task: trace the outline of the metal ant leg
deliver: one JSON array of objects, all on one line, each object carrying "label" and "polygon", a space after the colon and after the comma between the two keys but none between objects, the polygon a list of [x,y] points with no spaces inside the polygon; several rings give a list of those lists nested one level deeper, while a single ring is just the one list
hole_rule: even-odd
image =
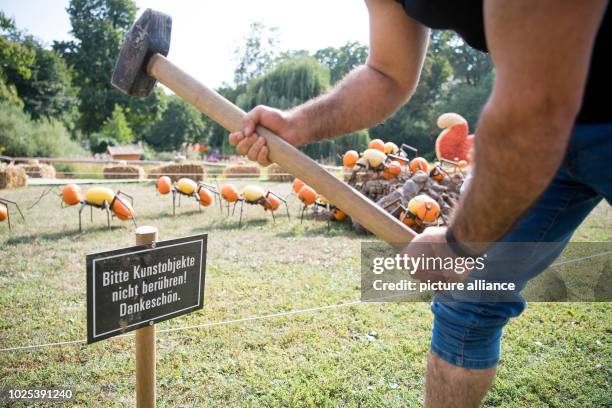
[{"label": "metal ant leg", "polygon": [[79,232],[82,232],[82,212],[87,204],[84,202],[83,201],[79,210]]},{"label": "metal ant leg", "polygon": [[93,222],[93,206],[90,206],[90,222]]},{"label": "metal ant leg", "polygon": [[7,212],[7,221],[9,232],[11,229],[10,214],[10,210],[8,204],[4,204],[6,208]]},{"label": "metal ant leg", "polygon": [[270,211],[273,219],[273,223],[275,224],[275,218],[274,211],[272,210]]},{"label": "metal ant leg", "polygon": [[287,203],[285,201],[284,205],[285,204],[287,215],[287,216],[290,220],[290,215]]},{"label": "metal ant leg", "polygon": [[[237,204],[237,201],[235,201],[234,204],[232,211],[232,216],[234,215]],[[229,214],[229,202],[228,204],[228,216]]]},{"label": "metal ant leg", "polygon": [[303,223],[304,212],[305,212],[306,207],[305,205],[302,207],[300,219],[300,223]]},{"label": "metal ant leg", "polygon": [[105,200],[104,202],[104,208],[106,212],[107,216],[107,223],[109,231],[111,229],[110,216],[110,212],[108,203]]},{"label": "metal ant leg", "polygon": [[241,227],[242,216],[243,214],[244,201],[241,201],[240,216],[239,223],[239,227]]},{"label": "metal ant leg", "polygon": [[175,216],[176,205],[175,204],[176,196],[176,192],[173,188],[172,192],[173,206],[173,216]]}]

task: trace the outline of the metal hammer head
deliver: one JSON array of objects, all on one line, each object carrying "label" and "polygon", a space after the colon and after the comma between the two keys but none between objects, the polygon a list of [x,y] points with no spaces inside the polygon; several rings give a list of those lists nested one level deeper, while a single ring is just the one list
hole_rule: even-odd
[{"label": "metal hammer head", "polygon": [[125,42],[118,56],[112,77],[111,84],[126,94],[133,96],[146,96],[153,90],[156,80],[147,74],[147,66],[151,56],[157,53],[167,57],[170,45],[172,18],[168,15],[148,8],[135,23],[126,36]]}]

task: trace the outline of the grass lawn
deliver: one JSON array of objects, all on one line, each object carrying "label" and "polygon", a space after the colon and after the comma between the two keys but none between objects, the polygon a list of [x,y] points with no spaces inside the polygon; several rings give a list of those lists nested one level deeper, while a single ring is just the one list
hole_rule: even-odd
[{"label": "grass lawn", "polygon": [[[349,303],[359,299],[359,238],[345,225],[334,224],[329,232],[325,223],[307,217],[301,225],[296,200],[290,199],[292,219],[279,215],[275,225],[261,207],[247,206],[246,224],[238,229],[238,218],[221,215],[218,206],[198,213],[196,201],[185,201],[172,218],[171,196],[157,197],[153,185],[115,185],[134,196],[139,225],[157,225],[161,240],[205,232],[209,234],[205,303],[204,310],[159,324],[158,330],[217,322],[221,324],[158,334],[158,406],[418,406],[422,403],[424,366],[429,344],[431,320],[428,303],[349,304],[334,308],[239,322],[227,321],[322,306]],[[115,220],[111,232],[105,228],[105,215],[96,209],[93,224],[84,216],[84,233],[78,233],[78,208],[60,209],[58,197],[46,196],[34,209],[26,211],[27,225],[15,216],[13,230],[9,235],[5,222],[0,227],[0,348],[86,338],[85,254],[134,244],[132,224]],[[507,327],[502,360],[496,384],[488,396],[484,406],[579,407],[612,406],[611,373],[612,329],[611,306],[606,303],[568,303],[564,304],[533,304]],[[0,387],[70,387],[77,391],[76,406],[135,406],[134,339],[131,335],[89,345],[77,344],[28,350],[0,352]],[[612,208],[603,202],[574,236],[574,240],[612,240]],[[38,196],[43,188],[31,187],[1,192],[0,196],[20,202],[25,210]],[[286,195],[290,184],[269,184],[273,191]]]}]

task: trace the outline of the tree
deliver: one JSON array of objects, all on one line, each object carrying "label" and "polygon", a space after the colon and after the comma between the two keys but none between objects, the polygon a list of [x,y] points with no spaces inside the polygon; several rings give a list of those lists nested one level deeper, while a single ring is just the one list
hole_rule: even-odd
[{"label": "tree", "polygon": [[18,94],[17,88],[7,73],[12,72],[16,73],[12,77],[13,81],[17,77],[24,80],[28,80],[31,75],[31,68],[35,61],[36,57],[34,51],[20,42],[19,39],[20,34],[16,28],[13,20],[10,19],[0,10],[0,101],[8,101],[23,108],[23,101]]},{"label": "tree", "polygon": [[136,12],[136,6],[133,0],[71,0],[67,9],[72,27],[71,34],[77,39],[73,41],[55,43],[53,48],[61,53],[68,63],[73,67],[75,74],[74,82],[79,87],[80,113],[79,125],[84,132],[89,133],[97,131],[106,118],[112,113],[116,103],[126,107],[129,103],[125,97],[111,86],[110,79],[118,52],[127,31],[133,23]]},{"label": "tree", "polygon": [[35,59],[29,70],[30,74],[28,78],[24,78],[16,68],[10,66],[6,71],[7,78],[14,84],[19,96],[23,101],[25,110],[34,120],[42,117],[59,119],[71,129],[77,114],[78,102],[75,89],[72,84],[72,77],[71,72],[67,65],[57,52],[43,49],[40,43],[31,36],[26,36],[21,40],[21,44],[34,51]]},{"label": "tree", "polygon": [[99,134],[115,140],[120,144],[127,144],[133,141],[133,133],[126,119],[123,109],[120,105],[115,105],[114,109],[110,117],[105,120],[100,130]]},{"label": "tree", "polygon": [[[237,99],[237,104],[247,110],[259,104],[263,104],[283,109],[287,109],[320,95],[330,87],[330,73],[328,68],[312,57],[303,55],[296,58],[284,60],[269,72],[262,76],[249,82],[244,91]],[[313,158],[335,161],[336,155],[342,151],[340,146],[366,147],[368,140],[367,132],[359,132],[332,140],[328,140],[300,147],[300,149]]]},{"label": "tree", "polygon": [[157,150],[178,150],[184,142],[206,142],[207,131],[206,124],[201,113],[178,97],[172,95],[168,100],[167,108],[161,116],[160,120],[154,124],[151,130],[145,137],[145,141]]},{"label": "tree", "polygon": [[365,63],[368,55],[368,47],[357,42],[349,42],[339,48],[329,47],[316,51],[314,57],[320,62],[329,67],[331,76],[331,83],[333,84],[341,79],[354,68]]},{"label": "tree", "polygon": [[245,39],[243,44],[235,50],[235,55],[238,62],[234,72],[234,79],[235,85],[245,84],[252,79],[261,75],[271,67],[277,54],[278,40],[278,28],[268,28],[263,24],[259,22],[255,22],[251,24],[249,33]]}]

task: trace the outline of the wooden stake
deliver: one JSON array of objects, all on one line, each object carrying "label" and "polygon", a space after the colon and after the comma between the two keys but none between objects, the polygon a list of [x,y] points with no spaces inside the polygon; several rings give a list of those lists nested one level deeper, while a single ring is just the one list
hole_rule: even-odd
[{"label": "wooden stake", "polygon": [[[155,407],[156,391],[156,341],[155,326],[151,325],[135,331],[136,373],[136,399],[138,408],[146,408]],[[136,245],[148,245],[157,241],[158,235],[157,227],[143,226],[136,229],[135,235]]]}]

